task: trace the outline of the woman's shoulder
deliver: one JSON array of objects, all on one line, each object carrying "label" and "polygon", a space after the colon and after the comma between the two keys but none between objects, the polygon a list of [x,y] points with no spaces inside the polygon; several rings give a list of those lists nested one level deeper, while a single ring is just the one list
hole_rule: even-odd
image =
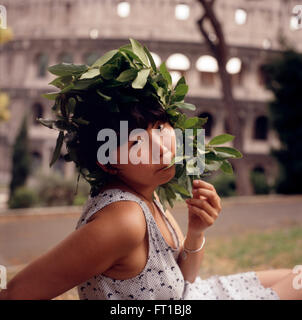
[{"label": "woman's shoulder", "polygon": [[127,199],[127,202],[122,199],[117,200],[107,204],[103,207],[94,213],[85,223],[90,223],[93,221],[98,224],[111,226],[115,226],[121,232],[127,232],[135,237],[139,241],[143,241],[146,231],[147,225],[143,210],[141,206],[135,200],[131,199]]}]

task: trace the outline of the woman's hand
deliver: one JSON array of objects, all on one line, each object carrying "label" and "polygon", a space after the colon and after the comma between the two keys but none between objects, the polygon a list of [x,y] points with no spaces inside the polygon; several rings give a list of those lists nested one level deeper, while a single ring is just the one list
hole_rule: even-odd
[{"label": "woman's hand", "polygon": [[214,223],[218,216],[221,211],[221,200],[216,191],[213,185],[204,181],[200,180],[193,180],[193,187],[192,192],[194,197],[186,200],[188,207],[189,211],[188,228],[188,234],[195,236],[200,236],[206,228],[210,227]]}]

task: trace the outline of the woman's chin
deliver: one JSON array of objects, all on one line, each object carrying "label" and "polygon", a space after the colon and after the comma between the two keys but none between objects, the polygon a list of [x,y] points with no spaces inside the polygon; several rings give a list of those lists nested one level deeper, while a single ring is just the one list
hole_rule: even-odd
[{"label": "woman's chin", "polygon": [[164,183],[169,181],[174,177],[176,172],[175,165],[174,163],[174,165],[167,169],[166,168],[158,170],[156,173],[161,176],[161,179],[166,181]]}]

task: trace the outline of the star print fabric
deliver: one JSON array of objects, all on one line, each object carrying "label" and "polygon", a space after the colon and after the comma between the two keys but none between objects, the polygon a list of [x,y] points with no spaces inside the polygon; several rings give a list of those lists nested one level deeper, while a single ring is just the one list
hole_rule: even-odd
[{"label": "star print fabric", "polygon": [[167,244],[160,231],[147,204],[134,194],[116,188],[106,190],[95,197],[89,198],[84,207],[83,213],[76,226],[77,229],[84,225],[93,214],[97,212],[105,206],[115,201],[123,201],[127,200],[137,202],[141,207],[146,220],[148,233],[149,247],[148,260],[143,270],[136,276],[129,279],[121,280],[108,277],[102,274],[98,274],[77,286],[78,293],[81,300],[194,300],[214,300],[221,299],[225,300],[238,299],[242,300],[249,299],[253,299],[278,300],[279,298],[276,292],[271,289],[263,287],[254,271],[225,276],[220,276],[216,275],[206,279],[201,279],[198,275],[193,284],[185,280],[179,267],[177,261],[180,249],[180,243],[175,230],[167,218],[160,201],[154,200],[173,236],[176,249]]}]

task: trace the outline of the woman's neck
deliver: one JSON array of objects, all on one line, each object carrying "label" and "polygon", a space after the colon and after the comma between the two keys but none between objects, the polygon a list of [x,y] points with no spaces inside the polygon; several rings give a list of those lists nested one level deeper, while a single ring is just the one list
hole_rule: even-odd
[{"label": "woman's neck", "polygon": [[153,195],[156,188],[157,187],[151,186],[139,185],[135,185],[130,182],[126,182],[118,179],[114,179],[106,185],[106,188],[118,188],[125,191],[133,192],[139,195],[148,201],[153,202]]}]

